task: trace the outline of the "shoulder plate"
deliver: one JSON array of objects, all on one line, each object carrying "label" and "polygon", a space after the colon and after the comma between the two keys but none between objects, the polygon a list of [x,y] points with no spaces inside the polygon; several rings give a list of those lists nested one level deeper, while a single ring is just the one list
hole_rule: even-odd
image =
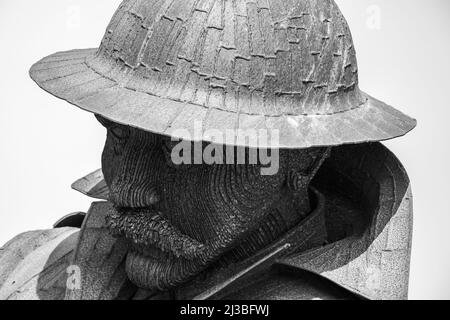
[{"label": "shoulder plate", "polygon": [[0,249],[0,300],[59,300],[64,298],[67,276],[66,270],[70,264],[70,259],[77,244],[79,230],[72,228],[61,228],[55,229],[28,232],[17,236]]}]

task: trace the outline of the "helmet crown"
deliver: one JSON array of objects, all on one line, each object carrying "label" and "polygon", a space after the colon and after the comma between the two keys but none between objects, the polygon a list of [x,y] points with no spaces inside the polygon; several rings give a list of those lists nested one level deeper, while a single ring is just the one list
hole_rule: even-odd
[{"label": "helmet crown", "polygon": [[101,70],[106,59],[120,70],[115,80],[132,89],[161,97],[224,110],[255,115],[279,116],[284,115],[316,115],[331,114],[356,108],[365,102],[358,89],[357,64],[350,31],[344,18],[333,0],[137,0],[126,0],[120,5],[109,26],[98,53],[98,62],[92,61],[93,68]]}]

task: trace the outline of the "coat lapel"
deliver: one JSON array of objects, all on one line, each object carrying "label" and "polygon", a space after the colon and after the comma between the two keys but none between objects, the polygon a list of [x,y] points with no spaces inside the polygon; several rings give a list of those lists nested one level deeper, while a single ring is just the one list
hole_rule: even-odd
[{"label": "coat lapel", "polygon": [[128,248],[125,241],[112,237],[105,226],[105,218],[112,205],[107,202],[99,202],[93,204],[88,213],[82,227],[78,245],[75,251],[72,263],[72,269],[75,270],[74,276],[79,275],[78,284],[75,278],[72,286],[66,290],[66,300],[109,300],[116,299],[124,289],[132,287],[125,273],[125,260]]}]

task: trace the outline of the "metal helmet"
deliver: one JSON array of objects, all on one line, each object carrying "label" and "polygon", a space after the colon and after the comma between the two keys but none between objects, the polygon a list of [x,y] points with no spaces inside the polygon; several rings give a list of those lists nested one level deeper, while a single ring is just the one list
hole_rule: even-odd
[{"label": "metal helmet", "polygon": [[252,141],[237,139],[239,130],[258,129],[279,130],[278,148],[306,148],[314,146],[329,146],[386,140],[406,134],[416,126],[416,121],[393,108],[361,91],[358,86],[358,72],[355,51],[347,23],[334,0],[124,0],[114,15],[99,48],[56,53],[41,60],[31,68],[30,75],[44,90],[81,108],[117,122],[160,134],[193,140],[194,121],[200,121],[203,134],[209,129],[230,130],[235,138],[233,144],[257,147]]}]

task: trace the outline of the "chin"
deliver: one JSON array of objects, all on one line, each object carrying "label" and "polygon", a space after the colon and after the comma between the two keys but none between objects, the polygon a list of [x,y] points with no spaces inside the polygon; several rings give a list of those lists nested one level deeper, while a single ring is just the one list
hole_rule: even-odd
[{"label": "chin", "polygon": [[145,254],[140,250],[131,250],[128,254],[126,260],[126,273],[131,282],[140,288],[151,290],[164,291],[172,289],[185,282],[201,270],[202,266],[197,263],[193,260],[188,260],[181,258],[177,258],[171,255],[163,253],[158,249],[148,249]]}]

